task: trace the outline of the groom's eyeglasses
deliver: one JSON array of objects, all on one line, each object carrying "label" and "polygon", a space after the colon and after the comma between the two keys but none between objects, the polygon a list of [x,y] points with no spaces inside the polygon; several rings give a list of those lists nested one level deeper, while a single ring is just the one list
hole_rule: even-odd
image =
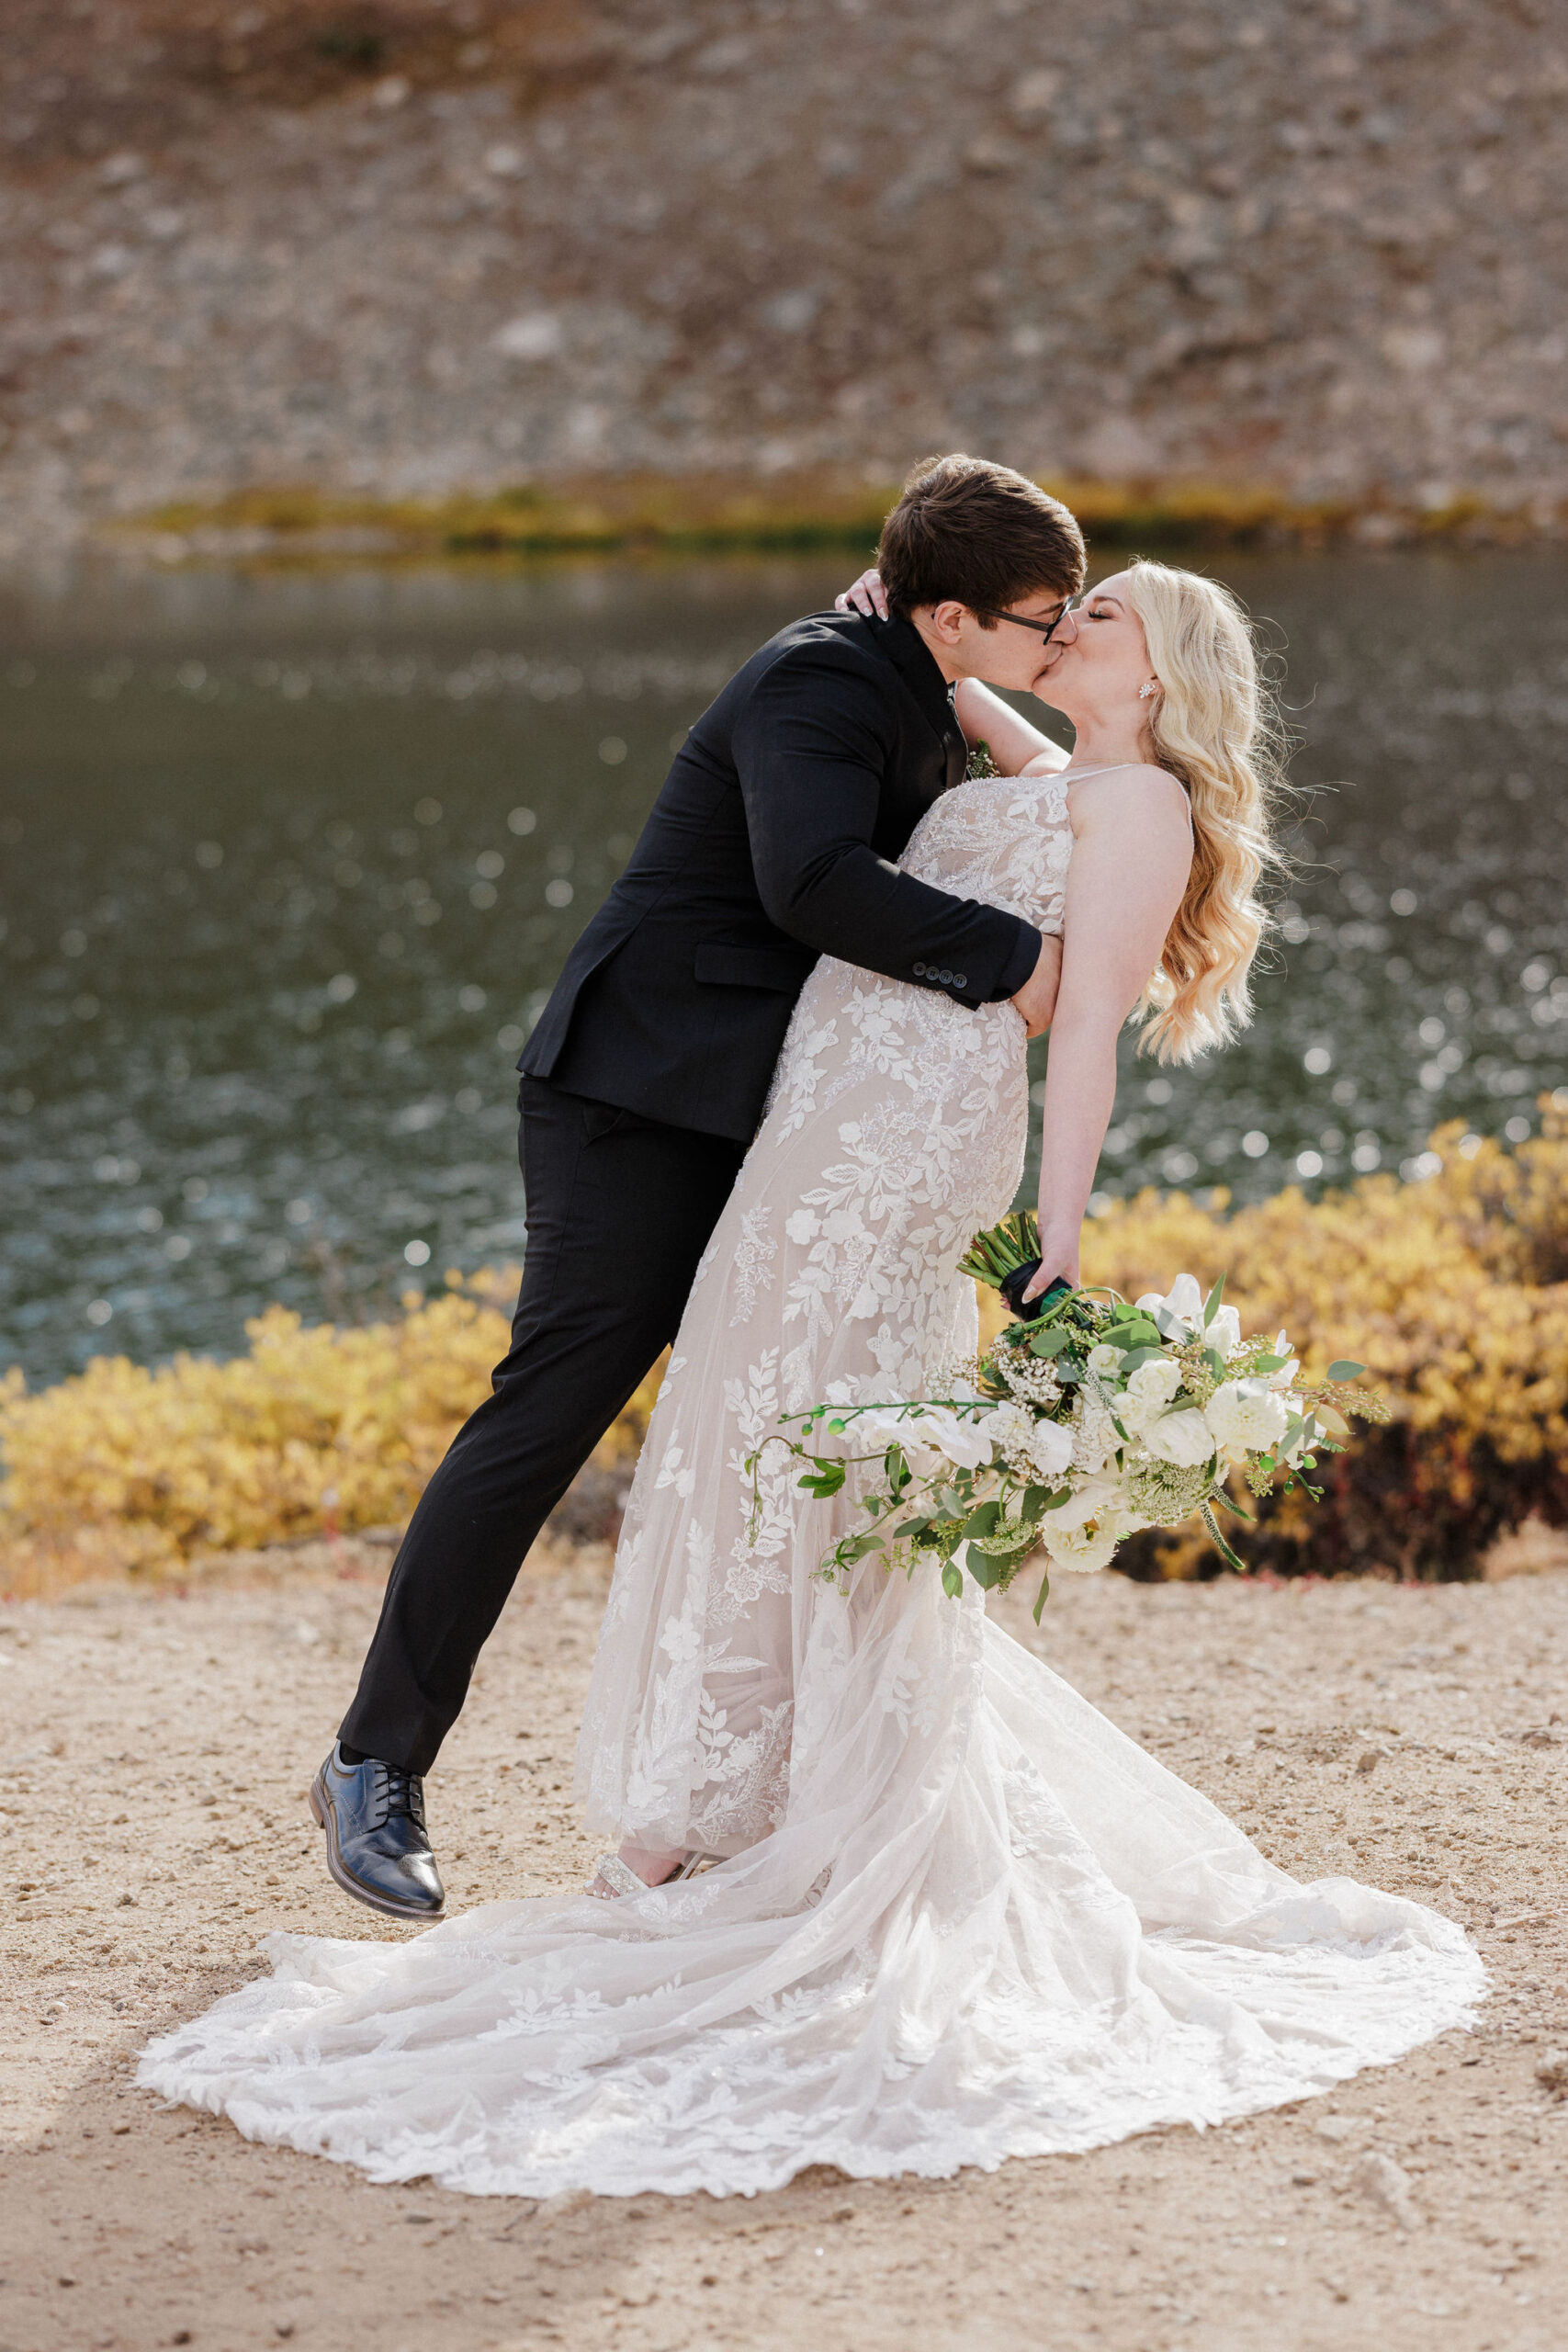
[{"label": "groom's eyeglasses", "polygon": [[1043,641],[1048,641],[1074,610],[1074,600],[1068,599],[1055,616],[1050,622],[1043,622],[1007,611],[975,608],[977,617],[996,621],[1007,621],[1024,628],[1038,634]]}]

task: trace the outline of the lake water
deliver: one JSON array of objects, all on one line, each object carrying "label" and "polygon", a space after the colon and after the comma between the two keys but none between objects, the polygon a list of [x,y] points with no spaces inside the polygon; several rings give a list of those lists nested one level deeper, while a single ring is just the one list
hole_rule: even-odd
[{"label": "lake water", "polygon": [[[0,1360],[43,1382],[107,1350],[153,1362],[182,1347],[233,1351],[247,1316],[277,1298],[310,1316],[366,1317],[444,1272],[518,1258],[525,1241],[512,1062],[570,943],[623,863],[679,737],[739,660],[791,615],[826,603],[850,567],[815,561],[315,573],[66,574],[0,586]],[[1151,1182],[1255,1196],[1297,1180],[1311,1192],[1377,1167],[1417,1171],[1431,1126],[1457,1116],[1480,1132],[1529,1133],[1538,1091],[1568,1082],[1568,564],[1556,556],[1430,554],[1216,559],[1213,565],[1272,626],[1298,738],[1304,859],[1247,1041],[1196,1070],[1162,1076],[1129,1054],[1099,1182],[1108,1195]],[[625,1248],[658,1247],[628,1204]]]}]

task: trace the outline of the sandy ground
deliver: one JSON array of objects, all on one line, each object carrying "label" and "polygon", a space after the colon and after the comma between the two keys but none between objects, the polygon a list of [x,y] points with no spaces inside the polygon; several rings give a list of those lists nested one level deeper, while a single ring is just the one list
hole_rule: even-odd
[{"label": "sandy ground", "polygon": [[[942,2182],[858,2184],[824,2170],[756,2199],[472,2200],[428,2187],[376,2188],[340,2166],[246,2144],[226,2123],[163,2107],[129,2079],[139,2045],[256,1970],[255,1938],[273,1925],[356,1938],[406,1933],[343,1899],[326,1879],[304,1796],[374,1620],[374,1555],[298,1555],[274,1581],[164,1594],[110,1590],[0,1610],[0,1811],[5,1826],[4,2069],[0,2095],[0,2352],[186,2345],[215,2352],[289,2342],[332,2352],[495,2352],[554,2342],[580,2347],[808,2346],[815,2352],[982,2345],[1089,2352],[1285,2352],[1439,2345],[1458,2352],[1558,2352],[1568,2335],[1568,2100],[1553,2093],[1551,2052],[1568,2049],[1562,1763],[1568,1746],[1568,1574],[1461,1587],[1134,1588],[1115,1577],[1062,1581],[1039,1635],[1011,1604],[1008,1620],[1115,1719],[1243,1821],[1267,1851],[1303,1877],[1343,1869],[1423,1898],[1472,1928],[1495,1978],[1481,2024],[1320,2099],[1201,2136],[1184,2131]],[[453,1905],[570,1885],[592,1859],[568,1794],[573,1725],[595,1633],[601,1585],[582,1564],[524,1578],[429,1793]]]}]

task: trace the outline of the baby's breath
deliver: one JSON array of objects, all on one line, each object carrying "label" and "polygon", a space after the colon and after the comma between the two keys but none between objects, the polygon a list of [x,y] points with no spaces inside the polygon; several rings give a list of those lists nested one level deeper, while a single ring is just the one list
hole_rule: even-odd
[{"label": "baby's breath", "polygon": [[1045,1408],[1055,1405],[1062,1396],[1062,1385],[1050,1363],[1033,1356],[1026,1348],[1018,1348],[998,1340],[992,1352],[990,1361],[1001,1381],[1016,1398]]}]

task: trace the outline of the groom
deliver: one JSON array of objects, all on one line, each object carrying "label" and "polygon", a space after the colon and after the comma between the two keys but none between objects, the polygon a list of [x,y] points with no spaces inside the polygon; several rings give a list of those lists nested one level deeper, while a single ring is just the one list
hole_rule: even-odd
[{"label": "groom", "polygon": [[745,663],[688,734],[623,876],[580,938],[522,1057],[520,1150],[529,1234],[511,1350],[423,1493],[398,1554],[355,1697],[310,1792],[335,1883],[376,1909],[411,1920],[439,1917],[445,1894],[424,1826],[422,1780],[463,1703],[475,1663],[543,1521],[677,1329],[698,1264],[756,1128],[797,994],[822,953],[941,992],[968,1008],[1010,999],[1034,1035],[1050,1023],[1061,950],[1017,915],[930,887],[896,865],[919,818],[966,770],[950,689],[964,677],[1029,692],[1047,667],[1050,628],[1083,582],[1084,542],[1068,510],[1013,470],[963,455],[918,468],[886,522],[877,560],[893,618],[820,613],[789,625]]}]

